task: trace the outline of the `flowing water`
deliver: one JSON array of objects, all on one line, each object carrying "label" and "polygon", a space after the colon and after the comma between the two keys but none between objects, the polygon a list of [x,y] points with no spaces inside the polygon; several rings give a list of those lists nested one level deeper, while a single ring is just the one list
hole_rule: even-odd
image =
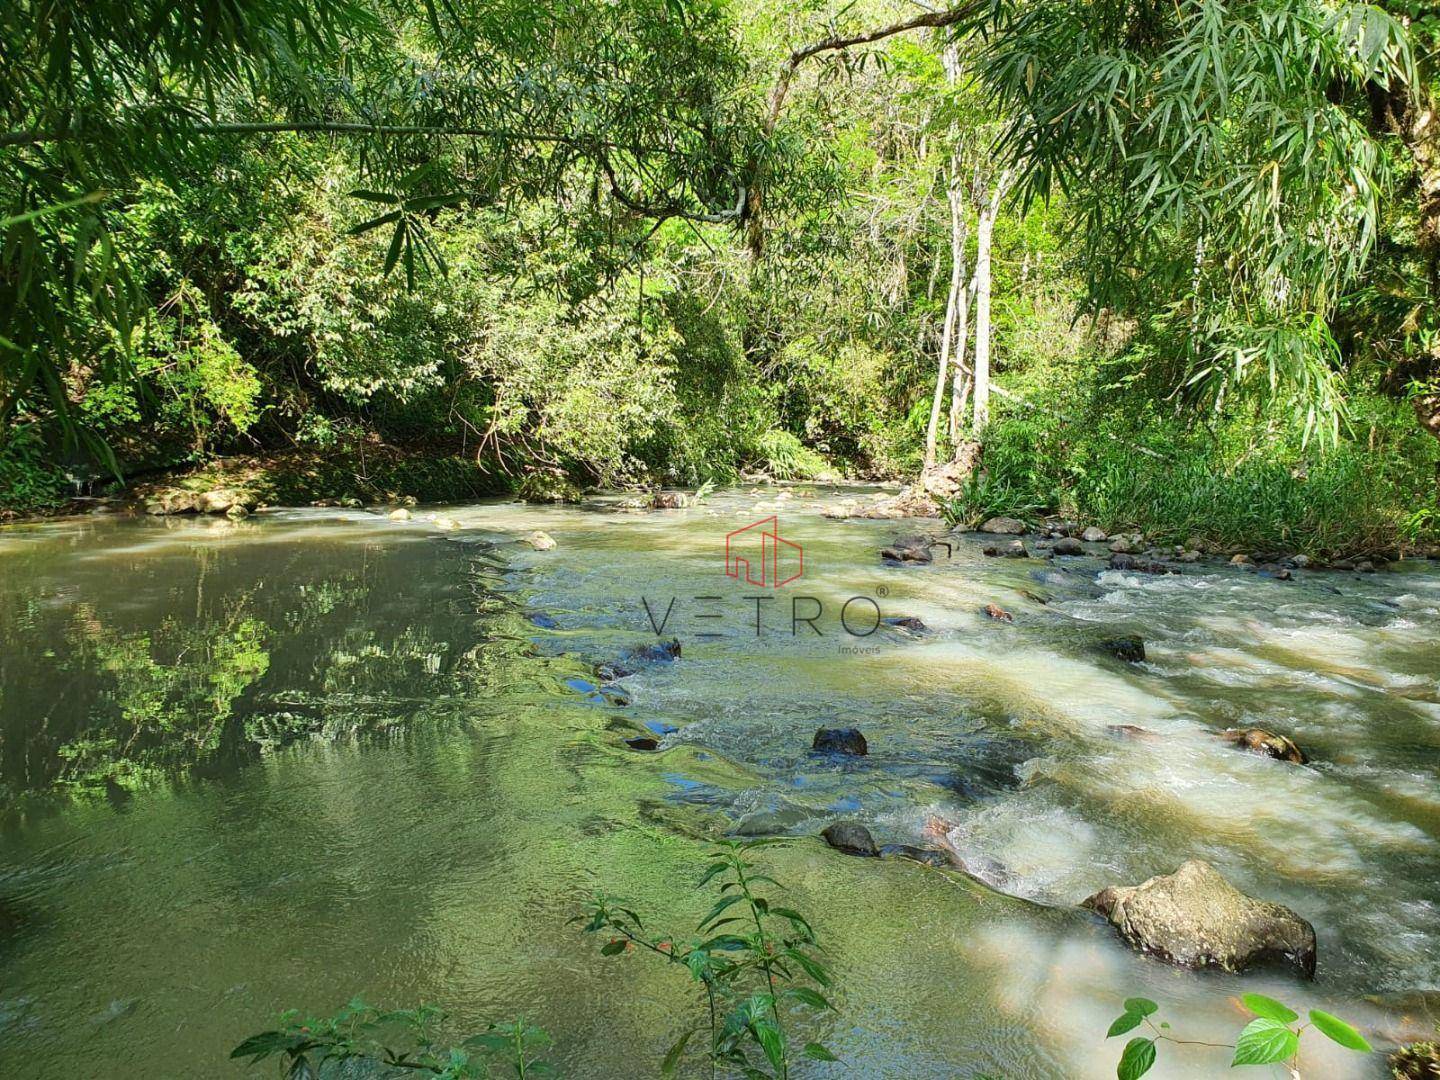
[{"label": "flowing water", "polygon": [[[595,891],[618,895],[685,935],[708,902],[695,888],[705,838],[732,833],[797,837],[763,857],[814,922],[839,979],[838,1012],[808,1030],[847,1060],[806,1076],[1112,1076],[1121,1041],[1102,1037],[1125,995],[1158,999],[1182,1037],[1229,1042],[1245,1019],[1233,996],[1249,988],[1351,1018],[1380,1044],[1427,1031],[1430,989],[1440,985],[1440,572],[1412,563],[1375,576],[1307,574],[1294,583],[1203,565],[1176,577],[1127,576],[1092,560],[986,560],[972,537],[927,566],[884,566],[877,550],[914,524],[822,519],[811,491],[723,494],[694,509],[635,514],[605,503],[559,510],[496,503],[445,509],[461,528],[444,531],[425,510],[404,524],[364,511],[270,511],[242,523],[97,517],[0,531],[0,1073],[11,1078],[245,1076],[227,1050],[287,1006],[327,1012],[358,992],[377,1004],[445,1006],[457,1034],[521,1014],[555,1035],[549,1058],[569,1076],[647,1076],[701,1003],[678,970],[633,956],[607,959],[567,921]],[[1316,924],[1320,965],[1313,985],[1277,970],[1236,977],[1180,971],[1132,953],[1075,902],[1102,886],[1171,871],[1188,856],[1208,859],[1246,892],[1287,903]],[[864,820],[881,841],[920,843],[927,819],[943,819],[950,843],[1000,889],[907,861],[845,858],[813,837],[837,816]],[[778,511],[781,534],[804,547],[804,577],[776,591],[747,586],[725,576],[725,533]],[[1231,725],[1262,725],[1292,735],[1313,760],[1303,768],[1234,750],[1212,734]],[[655,639],[659,624],[684,644],[679,662],[646,664],[613,686],[598,685],[595,666]],[[1382,1064],[1306,1038],[1306,1076],[1383,1076]],[[1218,1076],[1229,1062],[1224,1050],[1166,1046],[1153,1076]],[[808,753],[817,725],[860,726],[871,754],[845,764]],[[1139,632],[1150,659],[1127,666],[1095,650],[1097,636]],[[872,630],[879,612],[921,617],[929,631]],[[535,527],[558,539],[550,552],[514,542]],[[623,739],[650,731],[660,751],[634,752]],[[990,601],[1014,613],[1013,625],[985,617]],[[1119,723],[1147,728],[1153,739],[1116,734]]]}]

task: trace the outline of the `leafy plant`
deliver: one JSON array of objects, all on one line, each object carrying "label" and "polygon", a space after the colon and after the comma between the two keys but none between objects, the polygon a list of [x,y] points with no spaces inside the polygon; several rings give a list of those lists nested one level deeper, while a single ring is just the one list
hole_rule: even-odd
[{"label": "leafy plant", "polygon": [[505,1065],[520,1080],[554,1074],[553,1068],[534,1056],[549,1040],[545,1032],[518,1019],[509,1024],[495,1025],[451,1048],[437,1047],[434,1029],[445,1020],[446,1014],[432,1007],[390,1011],[376,1009],[357,997],[331,1017],[302,1019],[296,1010],[282,1014],[279,1028],[248,1037],[229,1054],[232,1059],[249,1058],[252,1064],[273,1056],[282,1057],[282,1075],[288,1080],[318,1080],[328,1067],[342,1067],[349,1062],[364,1062],[450,1080],[469,1080],[491,1076],[491,1065]]},{"label": "leafy plant", "polygon": [[1241,996],[1241,1002],[1255,1016],[1240,1032],[1235,1044],[1216,1044],[1177,1038],[1170,1034],[1170,1023],[1152,1020],[1160,1008],[1153,1000],[1137,997],[1125,999],[1123,1012],[1111,1024],[1106,1037],[1111,1038],[1131,1032],[1143,1024],[1151,1031],[1150,1035],[1133,1037],[1126,1043],[1117,1067],[1118,1080],[1136,1080],[1148,1072],[1156,1062],[1158,1043],[1163,1042],[1233,1049],[1232,1066],[1288,1063],[1292,1076],[1299,1077],[1300,1037],[1312,1027],[1340,1046],[1359,1052],[1370,1053],[1373,1049],[1360,1033],[1347,1022],[1320,1010],[1309,1010],[1309,1022],[1295,1026],[1300,1020],[1299,1014],[1279,1001],[1264,995],[1248,993]]},{"label": "leafy plant", "polygon": [[[783,1080],[790,1076],[794,1057],[787,1023],[792,1010],[828,1011],[834,1007],[820,991],[832,985],[831,974],[815,955],[819,947],[810,924],[799,911],[773,903],[758,891],[760,886],[784,887],[758,870],[748,856],[756,850],[783,840],[722,841],[713,851],[698,887],[717,886],[720,897],[697,926],[697,934],[684,946],[668,935],[652,936],[634,911],[611,898],[597,897],[583,920],[585,932],[615,934],[601,948],[602,955],[616,956],[639,948],[687,969],[706,992],[707,1018],[687,1031],[670,1047],[661,1064],[662,1075],[674,1075],[693,1037],[707,1032],[712,1075],[718,1065],[732,1067],[751,1080],[768,1077]],[[810,1060],[837,1061],[836,1056],[819,1042],[808,1042],[799,1053]]]}]

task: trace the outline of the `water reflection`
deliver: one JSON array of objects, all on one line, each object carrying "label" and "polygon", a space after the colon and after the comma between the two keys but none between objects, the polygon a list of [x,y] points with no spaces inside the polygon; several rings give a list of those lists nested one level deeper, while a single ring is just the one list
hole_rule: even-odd
[{"label": "water reflection", "polygon": [[[596,687],[596,666],[654,639],[642,599],[711,595],[723,588],[723,534],[776,508],[732,492],[694,510],[643,515],[502,505],[450,509],[460,532],[364,514],[277,513],[238,525],[175,521],[73,522],[0,532],[0,1039],[7,1076],[223,1076],[225,1051],[284,1006],[329,1009],[359,990],[386,1005],[430,1001],[453,1009],[460,1032],[521,1012],[558,1036],[554,1059],[572,1076],[631,1078],[684,1030],[690,984],[666,970],[599,959],[565,923],[592,890],[621,895],[683,933],[708,905],[693,887],[700,840],[728,833],[790,833],[797,842],[766,857],[817,927],[841,979],[842,1012],[811,1034],[843,1054],[852,1076],[1109,1076],[1118,1050],[1101,1037],[1121,998],[1138,992],[1174,1006],[1194,1038],[1230,1037],[1239,1024],[1228,996],[1251,989],[1338,1012],[1379,1035],[1420,1035],[1396,996],[1440,983],[1440,654],[1440,575],[1318,576],[1285,584],[1225,570],[1158,579],[981,556],[971,541],[928,568],[886,568],[875,555],[899,530],[889,522],[825,522],[809,508],[784,507],[784,533],[806,546],[805,590],[834,614],[851,595],[882,597],[885,615],[919,615],[928,633],[877,632],[856,655],[831,619],[816,634],[776,616],[757,638],[741,600],[712,639],[687,622],[682,662],[643,664],[613,687]],[[1210,859],[1243,888],[1295,906],[1320,932],[1320,981],[1311,987],[1279,975],[1195,976],[1134,956],[1072,903],[1101,885],[1166,872],[1193,855]],[[955,842],[1004,873],[1007,897],[917,864],[838,857],[812,837],[837,815],[862,819],[882,842],[917,842],[930,814],[952,821]],[[1300,768],[1233,751],[1213,733],[1235,723],[1272,725],[1297,739],[1314,761]],[[819,724],[863,727],[871,755],[852,763],[809,753]],[[1140,632],[1150,660],[1130,667],[1095,652],[1094,636]],[[1365,1065],[1319,1050],[1306,1075],[1364,1075]],[[1176,1054],[1161,1075],[1213,1076],[1214,1060]],[[512,541],[538,527],[560,544],[540,553]],[[622,740],[638,733],[657,739],[657,753],[634,753]],[[992,601],[1016,615],[1004,625],[980,613]],[[1154,740],[1116,735],[1122,723],[1153,732]]]}]

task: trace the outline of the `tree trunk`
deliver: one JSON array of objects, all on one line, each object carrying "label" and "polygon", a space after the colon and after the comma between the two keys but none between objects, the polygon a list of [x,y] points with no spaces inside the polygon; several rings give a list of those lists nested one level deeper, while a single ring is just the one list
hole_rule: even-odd
[{"label": "tree trunk", "polygon": [[[952,235],[951,240],[952,262],[950,284],[944,325],[938,360],[936,381],[927,431],[924,468],[929,470],[936,462],[939,421],[945,392],[947,371],[956,327],[957,306],[964,291],[963,235],[957,240],[957,219],[955,213],[956,198],[952,194]],[[956,162],[951,158],[951,177],[953,182]],[[963,224],[963,217],[958,220]]]},{"label": "tree trunk", "polygon": [[1008,171],[998,178],[987,201],[981,204],[977,225],[977,257],[975,277],[975,295],[976,317],[974,367],[974,431],[978,437],[989,421],[991,320],[991,256],[994,222],[1010,178]]},{"label": "tree trunk", "polygon": [[[965,279],[966,218],[958,158],[952,157],[948,198],[951,217],[951,237],[952,265],[955,269],[951,284],[951,302],[956,312],[956,325],[952,340],[952,369],[953,373],[952,396],[947,428],[952,447],[958,447],[960,422],[968,385],[968,373],[964,362],[968,332],[968,291]],[[958,57],[951,80],[958,76]],[[947,61],[947,74],[952,72],[951,66]]]}]

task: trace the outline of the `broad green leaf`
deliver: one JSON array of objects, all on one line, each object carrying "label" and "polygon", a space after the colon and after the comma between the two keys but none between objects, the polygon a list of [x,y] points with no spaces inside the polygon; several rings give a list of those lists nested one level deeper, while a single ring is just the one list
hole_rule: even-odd
[{"label": "broad green leaf", "polygon": [[624,951],[628,942],[624,939],[613,939],[602,946],[601,953],[602,956],[612,956]]},{"label": "broad green leaf", "polygon": [[1156,1061],[1156,1048],[1153,1040],[1146,1038],[1136,1038],[1127,1043],[1117,1067],[1117,1080],[1135,1080],[1147,1073]]},{"label": "broad green leaf", "polygon": [[1135,997],[1124,1000],[1124,1008],[1127,1013],[1134,1013],[1142,1017],[1153,1015],[1158,1009],[1158,1005],[1150,999]]},{"label": "broad green leaf", "polygon": [[752,1025],[752,1029],[766,1056],[772,1066],[778,1071],[782,1071],[785,1058],[783,1033],[770,1021],[763,1019],[756,1019]]},{"label": "broad green leaf", "polygon": [[1283,1061],[1293,1056],[1298,1051],[1298,1037],[1294,1031],[1278,1021],[1261,1016],[1246,1025],[1237,1041],[1231,1066],[1268,1064]]},{"label": "broad green leaf", "polygon": [[1372,1052],[1372,1047],[1353,1026],[1333,1015],[1319,1010],[1310,1010],[1309,1019],[1319,1031],[1333,1041],[1346,1048],[1362,1052]]},{"label": "broad green leaf", "polygon": [[795,1000],[818,1009],[833,1009],[831,1003],[822,995],[816,991],[807,987],[792,987],[784,993]]},{"label": "broad green leaf", "polygon": [[1144,1018],[1137,1013],[1127,1011],[1115,1019],[1107,1032],[1107,1038],[1118,1036],[1132,1030],[1141,1024]]},{"label": "broad green leaf", "polygon": [[803,1052],[804,1056],[813,1060],[832,1062],[841,1060],[825,1047],[818,1043],[812,1042],[805,1045]]},{"label": "broad green leaf", "polygon": [[692,1028],[684,1033],[671,1047],[667,1052],[662,1061],[661,1072],[663,1076],[672,1076],[681,1059],[688,1042],[697,1030]]},{"label": "broad green leaf", "polygon": [[348,230],[350,235],[358,235],[383,225],[397,221],[402,213],[397,210],[355,225]]},{"label": "broad green leaf", "polygon": [[1282,1003],[1268,996],[1252,993],[1242,994],[1242,1002],[1246,1008],[1257,1016],[1274,1020],[1286,1024],[1293,1023],[1299,1019],[1298,1014]]}]

